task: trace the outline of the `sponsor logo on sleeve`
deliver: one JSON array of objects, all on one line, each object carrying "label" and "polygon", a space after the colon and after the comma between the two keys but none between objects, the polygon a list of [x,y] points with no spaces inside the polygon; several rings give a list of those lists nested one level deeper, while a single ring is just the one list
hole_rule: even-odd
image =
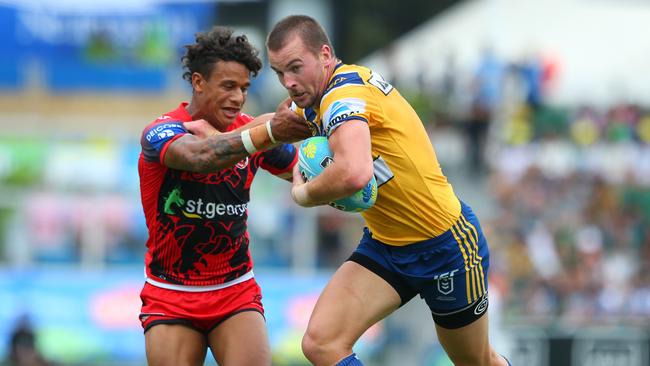
[{"label": "sponsor logo on sleeve", "polygon": [[326,122],[325,129],[328,133],[334,129],[340,124],[354,116],[363,115],[366,111],[366,103],[364,100],[357,98],[346,98],[333,102],[323,115],[323,121]]},{"label": "sponsor logo on sleeve", "polygon": [[174,136],[176,133],[184,130],[182,124],[178,123],[165,123],[153,126],[149,131],[145,137],[148,142],[154,142],[163,140]]}]

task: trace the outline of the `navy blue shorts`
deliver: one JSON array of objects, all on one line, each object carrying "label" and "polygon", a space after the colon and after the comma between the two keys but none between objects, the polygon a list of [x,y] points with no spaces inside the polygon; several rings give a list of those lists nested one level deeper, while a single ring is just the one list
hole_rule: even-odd
[{"label": "navy blue shorts", "polygon": [[356,250],[348,260],[354,261],[375,273],[385,280],[397,291],[401,298],[402,305],[409,301],[417,294],[425,300],[432,312],[443,314],[466,308],[480,300],[487,292],[487,275],[489,264],[489,253],[486,239],[483,234],[478,220],[469,206],[461,202],[461,215],[455,224],[446,232],[434,238],[404,246],[393,246],[374,240],[369,230],[365,227],[363,236]]}]

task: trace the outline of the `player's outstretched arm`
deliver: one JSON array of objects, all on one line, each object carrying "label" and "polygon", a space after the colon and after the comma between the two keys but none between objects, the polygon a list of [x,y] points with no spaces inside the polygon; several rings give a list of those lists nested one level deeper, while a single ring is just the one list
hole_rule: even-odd
[{"label": "player's outstretched arm", "polygon": [[259,116],[248,124],[233,131],[225,133],[220,133],[205,121],[195,121],[184,124],[192,134],[187,134],[172,142],[165,155],[164,162],[169,168],[205,173],[212,172],[231,167],[245,157],[259,151],[267,149],[280,143],[289,143],[301,140],[312,135],[311,131],[304,119],[289,108],[290,101],[288,99],[279,105],[275,114],[269,113]]},{"label": "player's outstretched arm", "polygon": [[[194,121],[184,122],[183,125],[189,132],[195,136],[202,138],[208,138],[214,135],[223,133],[219,131],[207,121],[203,119],[195,120]],[[246,129],[261,125],[271,120],[275,113],[267,113],[259,116],[255,118],[247,124],[229,132],[240,132]]]},{"label": "player's outstretched arm", "polygon": [[[292,101],[288,98],[278,105],[275,113],[268,113],[260,115],[244,126],[230,132],[238,132],[258,126],[263,125],[267,128],[267,133],[271,134],[273,142],[282,143],[293,143],[304,139],[313,135],[312,130],[306,120],[289,108]],[[207,138],[220,133],[208,122],[202,119],[183,123],[184,126],[189,132],[198,137]]]},{"label": "player's outstretched arm", "polygon": [[254,153],[259,149],[264,149],[274,145],[272,137],[264,124],[268,123],[273,116],[272,112],[258,117],[246,125],[226,133],[221,133],[205,120],[197,120],[184,123],[185,128],[192,134],[187,134],[172,142],[165,156],[165,164],[171,168],[204,173],[212,172],[231,167],[245,157]]},{"label": "player's outstretched arm", "polygon": [[164,162],[166,166],[175,169],[203,173],[208,173],[231,167],[250,154],[245,147],[240,133],[234,132],[216,134],[207,138],[203,138],[190,134],[186,134],[171,143],[164,157]]}]

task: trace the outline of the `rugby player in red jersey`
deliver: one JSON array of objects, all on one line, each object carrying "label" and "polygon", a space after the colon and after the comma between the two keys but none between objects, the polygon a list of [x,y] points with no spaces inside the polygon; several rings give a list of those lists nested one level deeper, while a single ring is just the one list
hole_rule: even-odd
[{"label": "rugby player in red jersey", "polygon": [[[255,119],[241,112],[250,83],[250,76],[256,76],[262,65],[257,52],[243,35],[235,35],[227,28],[215,27],[211,31],[197,34],[195,43],[188,46],[182,61],[186,70],[183,77],[191,83],[193,89],[191,101],[160,117],[145,127],[141,137],[142,150],[139,160],[141,198],[149,234],[145,259],[146,282],[141,293],[142,306],[140,318],[145,334],[146,355],[149,366],[202,366],[209,348],[220,366],[270,365],[271,359],[260,288],[254,278],[247,229],[247,207],[252,180],[260,167],[289,181],[297,158],[296,150],[291,143],[312,135],[304,120],[288,108],[288,103],[281,104],[274,114],[265,114]],[[220,132],[206,137],[200,123],[192,121],[204,120]]]}]

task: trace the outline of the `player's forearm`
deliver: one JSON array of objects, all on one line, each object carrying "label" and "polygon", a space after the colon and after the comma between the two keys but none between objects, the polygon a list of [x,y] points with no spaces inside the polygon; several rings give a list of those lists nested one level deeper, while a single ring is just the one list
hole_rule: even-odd
[{"label": "player's forearm", "polygon": [[240,132],[247,128],[252,128],[260,125],[264,125],[264,124],[272,119],[274,115],[274,113],[266,113],[256,117],[245,125],[233,131],[236,132]]},{"label": "player's forearm", "polygon": [[196,163],[196,170],[203,173],[213,172],[232,167],[238,162],[242,160],[249,155],[245,148],[239,133],[228,133],[209,137],[204,143]]},{"label": "player's forearm", "polygon": [[251,155],[258,151],[267,149],[275,144],[264,123],[250,128],[223,134],[216,134],[210,137],[205,140],[205,145],[200,154],[201,158],[198,163],[197,170],[201,172],[212,172],[231,167],[246,157]]},{"label": "player's forearm", "polygon": [[326,204],[335,200],[350,196],[366,185],[370,179],[370,176],[366,181],[364,177],[358,175],[342,166],[337,166],[335,162],[326,168],[320,175],[311,181],[305,184],[305,189],[312,202],[316,205]]}]

